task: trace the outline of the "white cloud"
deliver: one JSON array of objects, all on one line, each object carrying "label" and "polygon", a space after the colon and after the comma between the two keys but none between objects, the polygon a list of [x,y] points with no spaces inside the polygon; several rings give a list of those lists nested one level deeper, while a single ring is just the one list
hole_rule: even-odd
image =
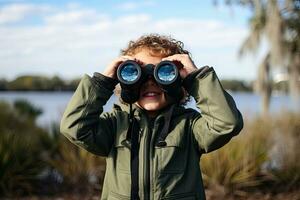
[{"label": "white cloud", "polygon": [[10,4],[0,8],[0,24],[10,23],[15,22],[17,22],[24,19],[25,17],[32,16],[38,14],[40,14],[51,11],[52,10],[50,6],[44,5],[24,4],[20,3],[16,3],[14,4]]},{"label": "white cloud", "polygon": [[121,10],[128,11],[136,10],[139,9],[147,7],[154,6],[155,4],[155,2],[151,1],[142,1],[136,2],[138,1],[132,2],[134,1],[127,1],[129,2],[125,2],[117,5],[116,7]]},{"label": "white cloud", "polygon": [[45,22],[48,24],[57,25],[74,25],[86,23],[94,23],[100,20],[102,20],[106,18],[106,17],[107,16],[98,14],[96,11],[92,10],[73,10],[73,9],[69,11],[62,11],[53,15],[48,16],[45,18]]},{"label": "white cloud", "polygon": [[212,49],[215,48],[224,48],[226,47],[231,48],[234,44],[234,46],[238,45],[245,36],[247,31],[245,29],[238,27],[234,27],[225,24],[218,21],[210,20],[194,20],[172,19],[168,19],[166,20],[162,20],[156,23],[155,24],[155,29],[165,33],[172,32],[170,33],[175,33],[183,40],[195,47]]},{"label": "white cloud", "polygon": [[137,8],[138,6],[139,5],[135,2],[127,2],[123,3],[117,6],[119,8],[123,10],[132,10]]},{"label": "white cloud", "polygon": [[[145,14],[120,16],[121,17],[114,18],[98,13],[94,10],[81,9],[77,6],[64,12],[62,11],[52,13],[44,18],[44,23],[33,26],[10,26],[0,25],[0,77],[7,77],[11,78],[20,74],[29,73],[59,74],[65,77],[70,77],[79,76],[85,73],[91,74],[95,71],[103,71],[106,65],[119,54],[119,50],[125,47],[129,40],[135,39],[143,34],[156,32],[161,34],[170,35],[184,42],[187,48],[191,51],[196,62],[200,66],[207,64],[209,65],[220,66],[219,70],[221,75],[230,76],[227,69],[237,69],[244,64],[238,63],[236,57],[237,49],[246,34],[245,28],[236,27],[216,21],[171,18],[167,19],[156,20]],[[225,62],[227,66],[223,66]]]},{"label": "white cloud", "polygon": [[[122,26],[127,26],[131,24],[133,25],[137,24],[141,24],[145,23],[145,24],[150,22],[151,18],[149,15],[143,14],[139,14],[137,15],[129,15],[118,18],[120,19],[115,20],[114,24],[118,24]],[[138,28],[137,26],[136,28]]]}]

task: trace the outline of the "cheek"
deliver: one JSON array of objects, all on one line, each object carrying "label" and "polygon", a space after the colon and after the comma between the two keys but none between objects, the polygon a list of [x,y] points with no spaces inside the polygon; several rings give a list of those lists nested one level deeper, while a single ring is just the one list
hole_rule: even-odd
[{"label": "cheek", "polygon": [[164,92],[161,98],[161,102],[165,104],[167,104],[167,100],[165,95]]},{"label": "cheek", "polygon": [[164,107],[168,104],[167,100],[165,96],[165,94],[164,94],[162,95],[161,95],[159,99],[155,102],[155,106],[156,105],[158,109],[160,109]]}]

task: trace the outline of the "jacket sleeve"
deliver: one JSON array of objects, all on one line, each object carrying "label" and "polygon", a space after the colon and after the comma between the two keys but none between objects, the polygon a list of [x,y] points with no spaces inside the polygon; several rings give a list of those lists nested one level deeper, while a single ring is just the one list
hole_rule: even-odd
[{"label": "jacket sleeve", "polygon": [[60,128],[61,133],[65,136],[72,142],[88,151],[101,156],[107,156],[111,148],[114,141],[115,123],[114,117],[110,114],[107,113],[103,114],[103,107],[111,96],[113,92],[111,88],[99,83],[94,77],[92,78],[87,75],[84,75],[66,108],[61,121]]},{"label": "jacket sleeve", "polygon": [[232,137],[236,135],[242,130],[243,126],[243,120],[241,114],[237,108],[233,99],[222,87],[218,78],[213,68],[204,67],[195,77],[191,86],[189,92],[194,98],[196,102],[197,108],[199,108],[201,112],[194,120],[192,126],[192,132],[200,151],[203,153],[209,152],[219,148],[226,144]]}]

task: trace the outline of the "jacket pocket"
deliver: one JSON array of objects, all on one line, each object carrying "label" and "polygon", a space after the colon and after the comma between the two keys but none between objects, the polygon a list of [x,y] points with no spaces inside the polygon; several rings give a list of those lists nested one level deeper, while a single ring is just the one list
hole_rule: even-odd
[{"label": "jacket pocket", "polygon": [[183,135],[177,132],[172,132],[165,138],[166,145],[162,147],[155,147],[155,149],[158,159],[158,164],[157,162],[159,172],[162,173],[181,173],[184,171],[186,163],[185,149],[184,146]]},{"label": "jacket pocket", "polygon": [[196,197],[195,193],[179,193],[181,194],[176,194],[168,195],[165,197],[159,198],[162,200],[195,200],[196,198]]},{"label": "jacket pocket", "polygon": [[121,134],[116,137],[115,143],[116,155],[115,153],[116,159],[116,167],[119,172],[123,173],[130,174],[130,149],[124,145],[123,141],[126,139],[126,132],[122,132]]},{"label": "jacket pocket", "polygon": [[116,193],[117,192],[110,192],[110,193],[107,199],[110,200],[130,200],[130,197]]}]

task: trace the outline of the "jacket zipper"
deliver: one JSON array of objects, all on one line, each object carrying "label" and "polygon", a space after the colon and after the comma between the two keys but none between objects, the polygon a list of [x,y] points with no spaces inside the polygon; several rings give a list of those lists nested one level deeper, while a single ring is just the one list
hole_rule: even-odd
[{"label": "jacket zipper", "polygon": [[153,143],[152,138],[153,135],[155,130],[157,129],[157,124],[154,122],[157,120],[155,120],[151,123],[149,122],[149,118],[147,121],[147,127],[149,127],[146,134],[144,138],[144,177],[143,175],[144,181],[144,199],[146,200],[150,200],[151,194],[150,195],[151,191],[151,163],[152,147]]},{"label": "jacket zipper", "polygon": [[150,131],[148,128],[148,132],[145,136],[144,147],[144,160],[145,158],[144,167],[144,198],[145,200],[149,200],[150,198],[150,193],[149,195],[150,187],[150,161],[149,150],[152,128],[150,128]]}]

